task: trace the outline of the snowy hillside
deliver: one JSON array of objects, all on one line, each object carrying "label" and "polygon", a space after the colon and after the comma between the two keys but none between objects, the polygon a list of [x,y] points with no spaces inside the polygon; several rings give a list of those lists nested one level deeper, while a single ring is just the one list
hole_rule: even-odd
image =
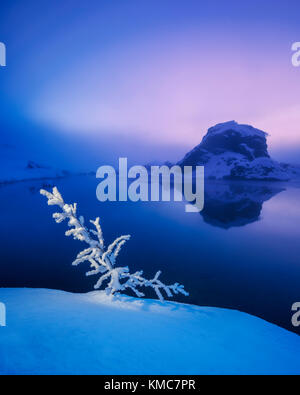
[{"label": "snowy hillside", "polygon": [[61,170],[55,169],[49,166],[45,166],[41,164],[26,158],[22,153],[18,152],[14,146],[4,145],[0,145],[1,168],[0,169],[0,183],[6,183],[27,180],[40,179],[44,179],[62,177],[66,176],[68,172]]},{"label": "snowy hillside", "polygon": [[200,144],[187,154],[178,164],[182,166],[189,166],[204,165],[206,177],[212,179],[234,179],[251,180],[286,181],[299,176],[300,172],[298,169],[286,164],[282,164],[275,161],[271,158],[268,152],[267,141],[267,133],[248,125],[241,125],[234,121],[222,123],[210,128]]},{"label": "snowy hillside", "polygon": [[94,292],[86,294],[71,294],[60,291],[31,289],[0,289],[0,301],[6,303],[7,313],[7,327],[0,327],[0,374],[64,374],[192,374],[243,373],[300,374],[300,337],[294,334],[262,320],[240,312],[217,308],[199,307],[169,302],[163,304],[159,301],[138,299],[122,296],[119,301],[113,302],[104,292]]}]

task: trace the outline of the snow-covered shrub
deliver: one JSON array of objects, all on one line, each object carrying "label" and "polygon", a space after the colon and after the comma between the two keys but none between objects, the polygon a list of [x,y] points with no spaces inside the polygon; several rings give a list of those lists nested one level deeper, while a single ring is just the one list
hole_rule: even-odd
[{"label": "snow-covered shrub", "polygon": [[99,218],[89,222],[95,227],[90,230],[85,224],[84,217],[77,217],[77,204],[66,204],[63,199],[57,188],[54,187],[52,193],[42,189],[40,193],[48,198],[48,205],[55,205],[61,207],[61,211],[52,215],[57,223],[68,220],[68,225],[70,229],[64,235],[71,236],[75,239],[86,243],[88,247],[79,253],[73,263],[75,266],[87,261],[90,265],[91,270],[86,273],[87,276],[96,275],[100,276],[94,288],[99,289],[105,281],[107,283],[106,290],[107,294],[117,294],[127,289],[131,289],[138,297],[144,297],[145,295],[137,289],[143,286],[153,288],[160,300],[164,300],[162,293],[163,290],[169,298],[176,294],[182,294],[188,297],[188,293],[184,290],[184,286],[177,283],[170,285],[166,285],[159,280],[161,272],[157,272],[153,279],[148,280],[143,277],[143,272],[139,271],[131,274],[128,267],[116,267],[116,260],[123,245],[130,239],[129,235],[120,236],[105,249],[103,235]]}]

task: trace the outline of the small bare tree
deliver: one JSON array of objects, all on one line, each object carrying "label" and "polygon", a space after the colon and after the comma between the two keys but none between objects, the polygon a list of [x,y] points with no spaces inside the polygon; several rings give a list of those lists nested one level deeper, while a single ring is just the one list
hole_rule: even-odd
[{"label": "small bare tree", "polygon": [[138,297],[144,297],[145,295],[137,289],[143,286],[153,288],[160,300],[164,300],[161,290],[164,291],[168,297],[173,297],[173,294],[182,294],[188,297],[188,293],[184,290],[184,286],[177,283],[170,285],[166,285],[159,280],[160,273],[162,272],[158,271],[152,280],[148,280],[143,277],[143,272],[140,271],[130,274],[128,267],[115,267],[116,260],[123,245],[130,239],[130,235],[121,236],[118,238],[105,249],[104,240],[99,218],[89,221],[95,229],[87,229],[83,216],[77,217],[77,204],[65,204],[64,200],[56,187],[54,187],[52,193],[44,190],[39,192],[48,198],[48,205],[55,205],[61,207],[61,212],[53,214],[53,217],[58,224],[67,219],[70,228],[64,235],[71,236],[75,239],[87,243],[88,247],[79,253],[73,264],[76,266],[86,261],[90,263],[91,270],[86,273],[87,276],[96,275],[100,275],[99,279],[95,285],[95,289],[99,289],[105,281],[107,285],[105,289],[107,294],[116,294],[127,289],[131,289]]}]

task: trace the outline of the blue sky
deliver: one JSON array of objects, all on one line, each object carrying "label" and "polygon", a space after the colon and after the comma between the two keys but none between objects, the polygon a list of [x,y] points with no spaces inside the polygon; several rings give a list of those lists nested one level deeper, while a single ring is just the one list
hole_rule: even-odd
[{"label": "blue sky", "polygon": [[207,128],[217,123],[233,119],[264,129],[271,134],[269,141],[272,152],[280,159],[295,160],[300,154],[300,113],[299,92],[300,70],[291,66],[291,44],[300,40],[299,1],[220,1],[178,0],[44,1],[9,1],[0,3],[0,40],[7,45],[7,68],[0,68],[1,108],[0,118],[4,135],[30,152],[68,165],[93,166],[121,155],[127,155],[133,160],[178,159],[189,149],[199,143]]}]

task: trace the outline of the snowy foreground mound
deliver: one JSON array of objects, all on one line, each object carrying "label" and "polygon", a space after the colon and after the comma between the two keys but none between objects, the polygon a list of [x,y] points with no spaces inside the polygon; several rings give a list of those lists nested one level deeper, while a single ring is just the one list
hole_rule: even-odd
[{"label": "snowy foreground mound", "polygon": [[300,373],[300,337],[276,326],[244,313],[224,309],[192,306],[169,302],[163,304],[157,301],[124,297],[114,302],[102,292],[94,292],[87,294],[72,294],[59,291],[24,289],[0,289],[0,301],[6,304],[7,312],[7,327],[0,327],[0,374],[88,374],[242,374],[265,373],[278,374],[289,373],[293,374]]}]

